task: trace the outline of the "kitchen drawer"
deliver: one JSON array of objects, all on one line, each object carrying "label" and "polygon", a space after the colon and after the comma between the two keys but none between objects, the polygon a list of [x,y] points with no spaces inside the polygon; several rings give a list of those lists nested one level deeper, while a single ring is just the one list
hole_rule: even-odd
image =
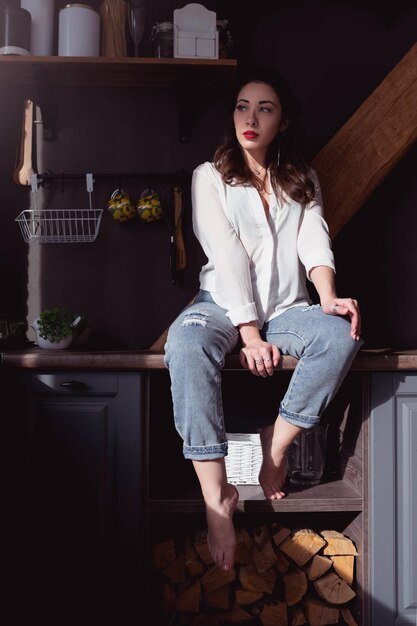
[{"label": "kitchen drawer", "polygon": [[73,371],[67,371],[63,372],[45,372],[32,374],[29,379],[29,388],[31,392],[37,395],[41,394],[64,395],[113,395],[117,394],[118,388],[118,376],[117,372],[95,372]]}]

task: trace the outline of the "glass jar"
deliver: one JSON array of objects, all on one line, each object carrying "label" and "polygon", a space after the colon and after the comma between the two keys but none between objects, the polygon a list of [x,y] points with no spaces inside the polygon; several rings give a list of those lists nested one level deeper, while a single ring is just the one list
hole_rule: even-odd
[{"label": "glass jar", "polygon": [[155,23],[152,29],[151,40],[153,44],[153,53],[154,57],[163,58],[169,58],[173,57],[173,37],[174,27],[172,22],[162,22],[160,23]]},{"label": "glass jar", "polygon": [[325,460],[327,434],[328,424],[319,424],[312,428],[304,429],[290,446],[288,450],[287,461],[287,467],[289,482],[296,485],[305,485],[310,486],[320,484],[323,475]]},{"label": "glass jar", "polygon": [[216,24],[217,29],[219,38],[219,58],[233,58],[233,41],[231,33],[229,27],[229,21],[226,19],[217,19]]}]

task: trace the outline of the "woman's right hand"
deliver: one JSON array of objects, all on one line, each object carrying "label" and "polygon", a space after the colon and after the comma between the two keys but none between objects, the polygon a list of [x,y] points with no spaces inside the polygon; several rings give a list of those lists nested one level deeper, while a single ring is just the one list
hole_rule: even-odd
[{"label": "woman's right hand", "polygon": [[252,323],[247,324],[242,324],[239,329],[242,340],[243,346],[240,351],[239,356],[240,362],[243,368],[250,370],[253,375],[265,377],[272,375],[279,362],[280,356],[280,351],[276,346],[267,342],[263,341],[256,326]]}]

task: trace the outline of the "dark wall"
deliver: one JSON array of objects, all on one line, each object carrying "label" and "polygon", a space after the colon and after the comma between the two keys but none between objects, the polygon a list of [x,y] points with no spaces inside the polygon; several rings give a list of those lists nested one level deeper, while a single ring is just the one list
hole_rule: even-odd
[{"label": "dark wall", "polygon": [[[168,231],[164,222],[147,225],[136,221],[125,226],[114,223],[105,210],[97,242],[86,244],[27,245],[13,219],[32,202],[29,192],[11,182],[24,98],[37,95],[22,87],[10,89],[0,85],[0,234],[1,315],[31,321],[44,307],[65,306],[90,316],[98,345],[131,348],[148,348],[198,288],[198,270],[204,258],[190,228],[190,203],[186,203],[184,223],[189,265],[174,286],[170,279]],[[248,13],[238,1],[203,3],[230,20],[239,62],[274,63],[292,84],[303,105],[306,146],[311,157],[319,151],[415,42],[417,29],[416,3],[394,2],[391,10],[382,10],[376,2],[272,2],[262,0]],[[51,95],[54,104],[56,140],[38,143],[38,171],[71,172],[170,172],[184,169],[189,172],[203,160],[210,159],[225,123],[223,96],[204,104],[188,144],[178,142],[178,108],[175,94],[170,88],[56,88]],[[334,241],[339,293],[359,298],[364,316],[364,335],[368,346],[416,347],[417,284],[414,274],[417,252],[414,244],[417,216],[416,147],[412,149]],[[88,206],[88,199],[81,183],[54,184],[39,194],[38,203],[48,208]],[[154,22],[169,19],[173,8],[182,7],[184,2],[149,2],[148,32]],[[92,206],[106,209],[106,201],[119,181],[96,181]],[[134,200],[149,182],[122,180],[124,186]],[[166,185],[156,185],[168,213],[171,193]],[[140,53],[150,55],[150,44],[146,37]]]}]

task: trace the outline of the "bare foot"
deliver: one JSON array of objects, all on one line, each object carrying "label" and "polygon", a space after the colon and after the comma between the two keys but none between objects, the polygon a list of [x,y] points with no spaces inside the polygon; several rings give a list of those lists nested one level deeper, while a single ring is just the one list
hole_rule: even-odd
[{"label": "bare foot", "polygon": [[225,497],[220,500],[209,499],[211,500],[206,502],[206,513],[208,528],[208,534],[207,539],[210,552],[215,563],[220,569],[229,570],[233,568],[236,545],[236,536],[232,520],[234,511],[237,505],[239,494],[237,488],[230,484],[227,485]]},{"label": "bare foot", "polygon": [[274,432],[275,424],[270,426],[265,427],[261,430],[260,437],[263,455],[263,460],[259,476],[259,481],[266,498],[270,500],[282,499],[286,495],[283,489],[286,478],[286,450],[279,447],[274,436]]}]

